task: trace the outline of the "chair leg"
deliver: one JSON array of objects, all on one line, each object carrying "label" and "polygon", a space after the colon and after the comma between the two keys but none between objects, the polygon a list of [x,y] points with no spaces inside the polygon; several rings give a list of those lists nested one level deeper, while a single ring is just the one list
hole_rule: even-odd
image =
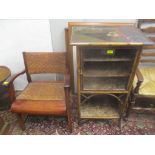
[{"label": "chair leg", "polygon": [[17,114],[17,117],[20,128],[24,131],[25,130],[25,126],[24,122],[22,118],[22,115],[21,114]]},{"label": "chair leg", "polygon": [[67,116],[68,122],[68,126],[69,132],[72,132],[72,121],[70,116]]}]

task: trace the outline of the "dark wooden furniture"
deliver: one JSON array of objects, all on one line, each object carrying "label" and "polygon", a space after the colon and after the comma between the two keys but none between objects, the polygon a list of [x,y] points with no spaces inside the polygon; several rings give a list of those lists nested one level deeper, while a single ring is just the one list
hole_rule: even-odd
[{"label": "dark wooden furniture", "polygon": [[[8,110],[10,107],[12,100],[12,93],[14,89],[14,86],[12,84],[9,86],[8,87],[6,82],[5,84],[5,80],[11,76],[11,72],[9,68],[5,66],[0,66],[0,110]],[[5,131],[7,130],[8,124],[3,120],[4,119],[0,117],[0,134],[5,134]]]},{"label": "dark wooden furniture", "polygon": [[[9,83],[13,83],[14,80],[20,75],[26,73],[28,82],[27,86],[19,96],[17,96],[11,107],[11,111],[17,114],[18,120],[19,120],[19,124],[23,131],[25,129],[24,122],[22,118],[22,114],[39,115],[47,115],[66,116],[68,120],[68,124],[70,132],[72,130],[70,109],[70,102],[69,104],[70,96],[70,78],[69,71],[66,59],[66,53],[64,52],[25,52],[23,53],[25,65],[25,70],[18,74],[8,81]],[[35,74],[44,74],[49,73],[65,74],[64,75],[64,80],[62,81],[36,81],[32,80],[32,76]]]},{"label": "dark wooden furniture", "polygon": [[6,82],[5,84],[5,80],[11,76],[11,72],[9,68],[5,66],[0,66],[0,110],[5,110],[9,109],[12,101],[12,95],[14,94],[12,94],[14,90],[14,88],[13,84],[9,86],[8,87]]},{"label": "dark wooden furniture", "polygon": [[127,24],[103,23],[69,23],[70,45],[76,46],[77,54],[77,80],[78,86],[77,90],[78,96],[78,102],[79,118],[84,119],[119,119],[119,125],[120,127],[122,115],[126,113],[126,111],[128,104],[128,99],[132,86],[132,84],[135,74],[140,58],[142,46],[145,44],[151,44],[151,42],[137,29],[133,26]]},{"label": "dark wooden furniture", "polygon": [[[142,113],[155,113],[155,44],[153,45],[144,47],[143,52],[142,50],[142,55],[139,66],[137,70],[136,76],[134,82],[133,89],[130,100],[130,104],[128,114],[132,111]],[[139,20],[138,21],[138,28],[141,29],[142,32],[155,43],[155,19],[141,19]]]}]

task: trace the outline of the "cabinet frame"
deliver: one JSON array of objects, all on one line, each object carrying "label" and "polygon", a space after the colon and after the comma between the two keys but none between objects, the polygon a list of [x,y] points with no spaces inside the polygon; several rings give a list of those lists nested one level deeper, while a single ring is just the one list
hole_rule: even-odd
[{"label": "cabinet frame", "polygon": [[[104,96],[110,96],[115,98],[120,102],[122,103],[119,110],[120,111],[118,121],[119,119],[119,127],[120,125],[121,119],[124,115],[125,116],[128,105],[128,100],[131,92],[132,86],[133,81],[140,58],[143,45],[151,45],[152,43],[139,31],[135,28],[133,23],[96,23],[76,22],[72,22],[68,24],[69,26],[69,38],[70,46],[76,46],[77,62],[77,99],[79,119],[88,118],[86,117],[81,116],[81,100],[83,97],[87,99],[91,98],[93,96],[103,95]],[[84,85],[82,77],[83,79],[83,74],[81,70],[81,62],[83,59],[81,61],[81,56],[82,48],[87,48],[85,47],[92,48],[108,48],[113,49],[117,48],[122,49],[136,49],[135,52],[135,57],[133,61],[132,60],[132,65],[126,86],[126,89],[122,90],[118,89],[117,90],[113,89],[105,90],[84,90],[80,88],[85,86]],[[91,30],[99,26],[106,27],[108,27],[113,29],[107,30],[109,31],[102,29],[102,31],[101,31]],[[112,38],[111,34],[109,39],[109,33],[113,33],[117,29],[116,34],[120,37],[120,41],[116,38]],[[112,119],[112,117],[108,116],[110,117],[87,117],[90,119]],[[73,29],[74,25],[76,27],[80,26],[77,30],[77,28]],[[114,60],[118,62],[122,60],[118,59]],[[125,59],[122,61],[129,61],[129,59]],[[100,35],[103,31],[103,36]],[[84,28],[83,30],[83,26],[87,26]],[[112,28],[114,25],[115,28]],[[123,99],[120,98],[123,96]],[[73,30],[73,34],[72,36],[72,32]],[[85,28],[90,27],[87,29]]]},{"label": "cabinet frame", "polygon": [[[90,48],[90,46],[77,46],[77,81],[77,92],[78,106],[78,110],[79,118],[83,119],[87,119],[87,118],[91,119],[92,118],[86,117],[81,117],[81,109],[80,111],[81,103],[81,96],[84,94],[97,95],[101,94],[99,95],[111,94],[115,95],[119,94],[126,95],[126,96],[123,102],[122,106],[120,110],[121,111],[120,116],[118,119],[121,119],[126,110],[126,109],[128,105],[128,100],[129,96],[132,86],[132,81],[134,77],[136,70],[137,67],[140,59],[141,51],[142,47],[140,46],[105,46],[96,46],[95,48],[105,48],[109,49],[113,48],[124,49],[135,49],[137,50],[135,56],[134,61],[132,65],[131,73],[128,79],[127,85],[127,89],[125,90],[90,90],[82,90],[81,87],[83,87],[83,82],[81,73],[82,67],[81,68],[82,60],[82,48]],[[92,119],[112,119],[112,117],[108,116],[110,117],[93,117]],[[94,46],[92,47],[93,49],[94,47]]]}]

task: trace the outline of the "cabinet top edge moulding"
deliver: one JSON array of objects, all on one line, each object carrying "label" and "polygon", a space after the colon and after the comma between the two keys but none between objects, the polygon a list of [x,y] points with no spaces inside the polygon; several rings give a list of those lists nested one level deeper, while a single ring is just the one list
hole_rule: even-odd
[{"label": "cabinet top edge moulding", "polygon": [[133,23],[132,24],[126,23],[96,23],[78,22],[70,22],[69,24],[68,22],[69,28],[70,45],[75,46],[85,46],[89,45],[94,46],[99,46],[97,45],[104,46],[142,46],[153,45],[153,42],[146,37],[140,30],[135,27]]}]

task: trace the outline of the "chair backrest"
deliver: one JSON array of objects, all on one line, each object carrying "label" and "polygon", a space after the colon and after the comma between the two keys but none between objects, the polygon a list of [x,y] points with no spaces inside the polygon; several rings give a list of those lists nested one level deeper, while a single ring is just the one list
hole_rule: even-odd
[{"label": "chair backrest", "polygon": [[52,73],[59,73],[64,74],[66,71],[66,52],[23,52],[23,54],[25,66],[27,76],[29,83],[31,80],[31,79],[30,75],[33,74]]},{"label": "chair backrest", "polygon": [[144,47],[142,54],[141,61],[140,60],[141,64],[145,63],[146,64],[151,64],[153,63],[154,65],[155,61],[155,19],[139,19],[138,22],[138,28],[141,29],[142,32],[150,39],[154,42],[154,45],[150,46],[148,46]]}]

